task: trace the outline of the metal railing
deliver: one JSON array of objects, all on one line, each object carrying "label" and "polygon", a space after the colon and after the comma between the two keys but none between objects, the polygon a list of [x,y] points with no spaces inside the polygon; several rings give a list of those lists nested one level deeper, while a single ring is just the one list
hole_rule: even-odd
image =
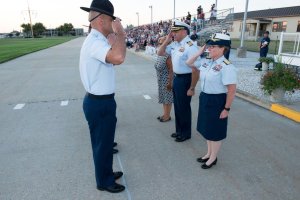
[{"label": "metal railing", "polygon": [[288,33],[282,32],[281,34],[279,47],[278,49],[278,53],[275,57],[274,55],[276,61],[281,61],[281,62],[291,66],[295,69],[299,76],[300,76],[300,33]]}]

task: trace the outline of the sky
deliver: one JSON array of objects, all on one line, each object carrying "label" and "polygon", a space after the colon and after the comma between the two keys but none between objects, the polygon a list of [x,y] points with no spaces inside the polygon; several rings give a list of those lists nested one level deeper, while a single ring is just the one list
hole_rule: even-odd
[{"label": "sky", "polygon": [[[40,22],[43,23],[46,28],[56,28],[64,23],[72,23],[75,28],[85,28],[85,32],[87,29],[82,25],[88,25],[88,13],[80,9],[80,6],[89,7],[91,3],[91,0],[23,0],[0,0],[0,33],[7,33],[14,30],[21,31],[20,25],[23,23],[29,23],[28,6],[27,1],[29,4],[30,10],[32,10],[32,23]],[[174,0],[111,0],[115,9],[115,16],[121,17],[124,28],[127,25],[132,24],[136,26],[138,22],[138,18],[137,11],[139,14],[139,25],[151,23],[151,10],[148,6],[152,5],[153,9],[153,22],[156,22],[162,19],[172,19],[174,11]],[[216,0],[204,0],[200,1],[192,0],[175,0],[175,13],[176,17],[186,16],[186,15],[189,10],[192,14],[196,14],[196,10],[199,5],[201,5],[205,12],[209,12],[211,4],[215,3]],[[274,8],[296,6],[300,5],[300,0],[248,0],[248,11],[259,10]],[[246,0],[217,0],[217,5],[218,9],[223,9],[234,8],[234,12],[244,12],[245,10]]]}]

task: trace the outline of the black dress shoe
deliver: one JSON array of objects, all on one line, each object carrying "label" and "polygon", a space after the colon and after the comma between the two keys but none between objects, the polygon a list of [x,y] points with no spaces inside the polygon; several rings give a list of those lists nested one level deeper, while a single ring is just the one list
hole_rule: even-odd
[{"label": "black dress shoe", "polygon": [[113,147],[116,147],[117,145],[117,143],[115,141],[113,144]]},{"label": "black dress shoe", "polygon": [[172,132],[171,137],[176,138],[179,136],[178,133],[173,133]]},{"label": "black dress shoe", "polygon": [[113,154],[115,154],[119,152],[117,149],[113,149]]},{"label": "black dress shoe", "polygon": [[192,137],[188,137],[176,136],[178,137],[174,140],[177,142],[182,142],[191,138]]},{"label": "black dress shoe", "polygon": [[97,189],[103,191],[107,191],[111,193],[117,193],[121,192],[125,190],[125,187],[123,185],[116,183],[112,186],[106,187],[97,187]]},{"label": "black dress shoe", "polygon": [[198,158],[197,157],[197,162],[204,163],[205,163],[210,159],[208,158],[202,159],[202,157]]},{"label": "black dress shoe", "polygon": [[217,162],[217,158],[216,157],[215,161],[213,161],[210,165],[206,165],[206,164],[205,162],[202,166],[201,165],[202,169],[207,169],[211,168],[214,164],[215,166]]},{"label": "black dress shoe", "polygon": [[116,180],[122,177],[123,176],[123,172],[119,171],[117,172],[113,172],[114,179]]}]

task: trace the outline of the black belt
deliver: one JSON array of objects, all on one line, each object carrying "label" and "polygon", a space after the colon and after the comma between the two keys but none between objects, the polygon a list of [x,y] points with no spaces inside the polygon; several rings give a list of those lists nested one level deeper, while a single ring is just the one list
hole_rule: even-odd
[{"label": "black belt", "polygon": [[182,74],[178,74],[174,73],[174,76],[179,77],[191,76],[191,73]]},{"label": "black belt", "polygon": [[87,92],[86,95],[92,98],[97,99],[112,99],[114,96],[114,92],[113,94],[103,95],[95,95]]}]

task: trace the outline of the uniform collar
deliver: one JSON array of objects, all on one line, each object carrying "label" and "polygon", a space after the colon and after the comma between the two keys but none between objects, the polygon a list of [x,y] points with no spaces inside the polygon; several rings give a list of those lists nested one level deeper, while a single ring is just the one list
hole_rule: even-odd
[{"label": "uniform collar", "polygon": [[95,29],[91,29],[90,35],[91,34],[96,37],[98,38],[107,40],[107,39],[102,33]]},{"label": "uniform collar", "polygon": [[221,64],[225,59],[224,55],[223,57],[222,55],[221,57],[214,61],[212,61],[218,64]]},{"label": "uniform collar", "polygon": [[190,41],[190,39],[188,35],[180,42],[178,43],[181,45],[183,45],[189,41]]}]

